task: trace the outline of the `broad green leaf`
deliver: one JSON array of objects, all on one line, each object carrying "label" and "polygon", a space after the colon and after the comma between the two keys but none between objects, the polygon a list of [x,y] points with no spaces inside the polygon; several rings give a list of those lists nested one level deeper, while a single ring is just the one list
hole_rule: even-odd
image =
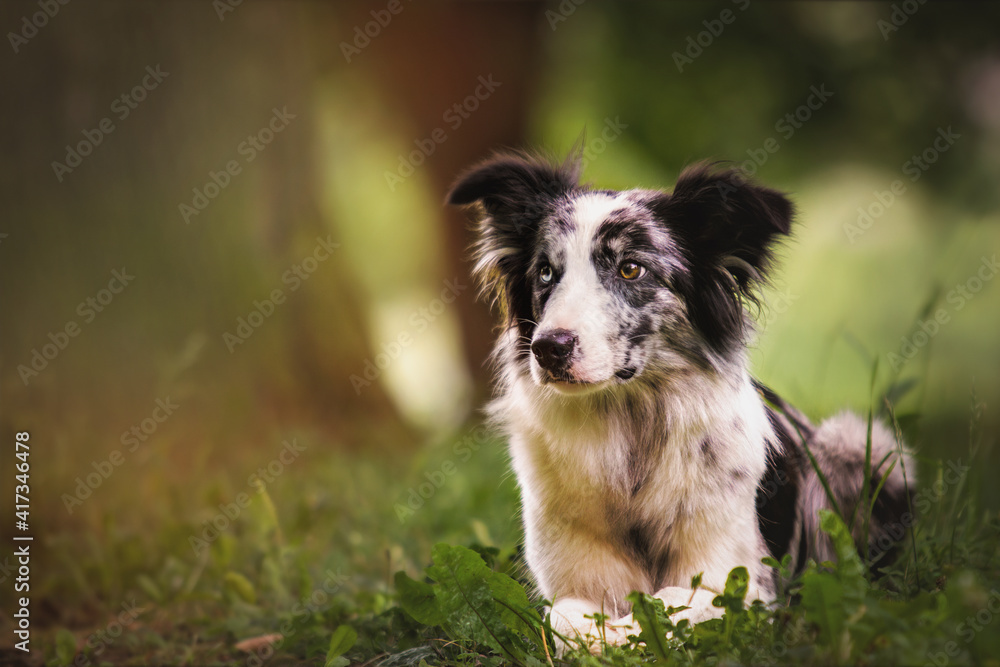
[{"label": "broad green leaf", "polygon": [[395,586],[400,598],[400,603],[404,610],[419,623],[429,626],[443,625],[445,619],[437,603],[433,585],[411,579],[404,571],[398,571],[395,576]]},{"label": "broad green leaf", "polygon": [[499,604],[501,617],[507,626],[524,634],[532,633],[526,618],[537,618],[536,612],[531,609],[527,593],[521,585],[506,574],[495,572],[487,568],[489,572],[489,585],[494,598]]},{"label": "broad green leaf", "polygon": [[433,565],[427,569],[427,574],[436,581],[435,594],[439,608],[445,619],[445,626],[449,633],[458,638],[467,638],[488,646],[508,657],[514,657],[511,638],[505,624],[505,616],[500,605],[495,602],[491,583],[493,573],[478,554],[467,548],[442,544],[435,545],[432,553]]}]

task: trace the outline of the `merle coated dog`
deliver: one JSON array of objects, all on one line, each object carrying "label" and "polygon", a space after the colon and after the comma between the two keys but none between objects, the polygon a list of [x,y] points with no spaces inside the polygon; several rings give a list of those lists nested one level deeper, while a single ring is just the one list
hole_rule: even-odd
[{"label": "merle coated dog", "polygon": [[[847,411],[816,425],[750,376],[746,350],[754,329],[746,308],[771,267],[775,245],[790,232],[794,207],[782,193],[746,181],[739,172],[701,164],[683,171],[672,192],[641,189],[614,192],[580,185],[578,158],[557,165],[526,154],[500,154],[466,172],[449,192],[448,203],[471,207],[477,226],[474,275],[503,318],[495,350],[499,386],[489,414],[509,437],[512,462],[521,490],[527,564],[542,595],[552,601],[552,627],[565,636],[597,637],[592,615],[599,611],[611,619],[602,632],[608,641],[624,641],[631,610],[625,596],[634,590],[653,594],[694,622],[722,614],[711,602],[735,566],[749,571],[749,599],[774,600],[777,572],[761,563],[762,557],[791,554],[795,566],[834,558],[829,538],[819,530],[818,511],[832,504],[805,451],[808,445],[843,515],[860,517],[851,528],[862,554],[875,556],[900,539],[909,521],[902,467],[890,461],[909,454],[881,422],[872,424],[869,489],[883,485],[874,505],[865,546],[858,505],[862,494],[868,423]],[[701,587],[691,590],[692,577],[702,573]]]}]

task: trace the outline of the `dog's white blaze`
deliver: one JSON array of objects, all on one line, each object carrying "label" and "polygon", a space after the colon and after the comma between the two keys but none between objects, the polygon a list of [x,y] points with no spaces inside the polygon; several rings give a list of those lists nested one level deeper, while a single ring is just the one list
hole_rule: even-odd
[{"label": "dog's white blaze", "polygon": [[[556,329],[564,329],[575,333],[579,339],[579,348],[571,371],[578,380],[585,382],[600,383],[611,378],[617,369],[609,338],[616,332],[607,315],[609,295],[601,283],[592,260],[592,252],[597,231],[610,214],[624,205],[620,197],[593,193],[582,197],[574,202],[573,222],[575,229],[566,236],[565,255],[566,263],[560,283],[547,304],[536,332],[543,333]],[[533,359],[532,368],[537,377],[541,377],[541,371]]]}]

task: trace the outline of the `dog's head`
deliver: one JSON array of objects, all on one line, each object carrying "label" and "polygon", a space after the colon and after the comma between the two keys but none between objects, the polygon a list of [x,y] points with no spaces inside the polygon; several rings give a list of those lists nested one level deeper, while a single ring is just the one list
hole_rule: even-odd
[{"label": "dog's head", "polygon": [[506,328],[517,330],[516,358],[539,385],[548,385],[563,393],[585,392],[692,369],[708,370],[744,346],[747,321],[743,305],[766,275],[776,239],[789,233],[793,205],[781,193],[746,182],[738,172],[699,165],[683,171],[672,193],[646,190],[615,191],[597,190],[578,184],[578,166],[571,160],[559,167],[528,156],[508,154],[493,158],[463,175],[447,197],[450,204],[477,206],[476,276],[483,291],[499,305]]}]

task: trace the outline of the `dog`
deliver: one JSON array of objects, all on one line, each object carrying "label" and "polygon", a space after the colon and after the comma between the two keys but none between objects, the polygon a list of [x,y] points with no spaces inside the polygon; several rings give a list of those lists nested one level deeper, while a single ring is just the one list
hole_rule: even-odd
[{"label": "dog", "polygon": [[[909,454],[885,424],[872,422],[870,464],[865,466],[869,422],[847,411],[816,425],[751,376],[746,355],[754,331],[748,309],[773,265],[775,247],[790,234],[794,207],[784,194],[748,181],[736,170],[701,162],[682,171],[672,192],[642,189],[612,191],[579,184],[579,156],[558,164],[527,153],[500,153],[462,174],[447,196],[448,203],[469,208],[475,224],[473,277],[502,318],[493,358],[498,371],[496,394],[487,411],[506,436],[522,499],[526,561],[538,590],[551,604],[550,619],[557,636],[590,642],[599,637],[611,643],[624,643],[632,621],[626,596],[633,590],[655,595],[669,607],[686,607],[671,618],[699,622],[723,614],[712,602],[735,566],[748,568],[748,600],[774,601],[779,589],[778,571],[760,561],[790,554],[794,569],[835,558],[832,543],[819,528],[818,510],[836,506],[844,517],[858,516],[851,527],[860,554],[879,561],[911,523],[904,472]],[[860,506],[866,468],[870,493],[882,485],[874,502],[865,546]],[[594,623],[597,612],[609,619],[602,628]],[[828,494],[809,456],[827,479]],[[701,575],[701,585],[691,589],[694,576]]]}]

